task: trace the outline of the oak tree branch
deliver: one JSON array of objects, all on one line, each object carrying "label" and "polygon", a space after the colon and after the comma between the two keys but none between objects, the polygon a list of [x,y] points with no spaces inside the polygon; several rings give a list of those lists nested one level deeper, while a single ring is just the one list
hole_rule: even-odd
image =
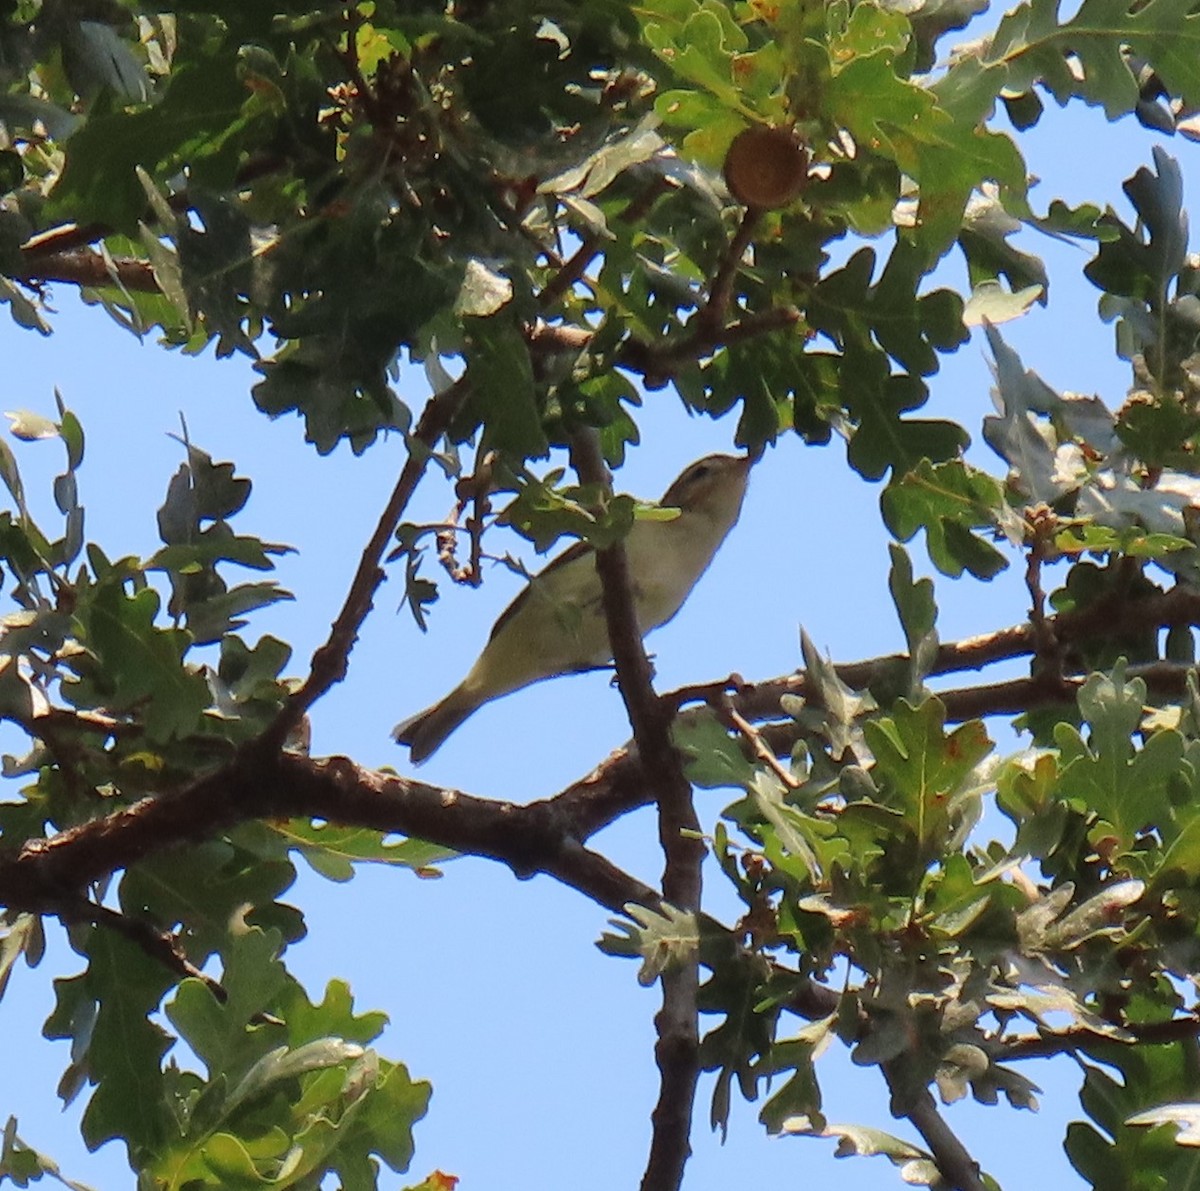
[{"label": "oak tree branch", "polygon": [[[701,866],[704,852],[691,790],[670,737],[670,708],[654,693],[649,663],[642,643],[625,549],[620,543],[596,552],[595,564],[601,583],[604,611],[619,685],[639,752],[643,776],[658,807],[659,838],[664,853],[663,896],[671,905],[699,912],[701,896]],[[699,1073],[698,1001],[699,961],[697,954],[670,964],[662,973],[662,1006],[655,1018],[656,1033],[655,1057],[660,1074],[659,1097],[651,1115],[653,1131],[649,1156],[641,1185],[642,1191],[673,1191],[681,1185],[690,1146],[691,1119]],[[579,434],[572,442],[572,457],[581,482],[606,487],[607,474],[595,434]]]}]

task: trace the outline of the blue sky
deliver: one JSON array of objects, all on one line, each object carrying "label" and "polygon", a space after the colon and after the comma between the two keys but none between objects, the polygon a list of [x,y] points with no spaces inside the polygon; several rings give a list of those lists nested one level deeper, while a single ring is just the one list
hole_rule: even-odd
[{"label": "blue sky", "polygon": [[[440,882],[369,868],[344,887],[304,873],[291,898],[306,912],[310,936],[286,957],[315,999],[332,976],[349,979],[360,1009],[384,1009],[392,1018],[381,1049],[435,1085],[430,1116],[419,1125],[412,1177],[385,1176],[380,1185],[399,1188],[437,1167],[461,1177],[460,1191],[635,1187],[644,1162],[656,1085],[651,1024],[659,993],[638,987],[633,964],[603,956],[594,947],[608,914],[543,877],[524,883],[490,861],[466,860],[448,864]],[[325,633],[403,458],[399,440],[383,441],[358,459],[344,449],[323,460],[304,444],[298,422],[269,423],[251,407],[248,362],[184,358],[136,340],[56,286],[55,335],[46,341],[3,322],[3,408],[52,413],[55,384],[84,423],[88,454],[80,479],[89,535],[110,553],[151,553],[157,544],[153,514],[182,455],[174,433],[184,412],[193,442],[252,477],[255,487],[241,529],[299,548],[280,564],[280,581],[301,597],[254,618],[250,635],[271,631],[296,645],[291,671],[299,674]],[[756,468],[741,521],[680,616],[650,639],[661,688],[738,673],[755,680],[797,667],[799,626],[832,658],[850,660],[899,649],[903,639],[886,596],[887,539],[878,514],[878,489],[848,472],[840,445],[815,450],[786,438]],[[314,712],[313,750],[407,771],[407,758],[388,738],[392,724],[444,693],[465,671],[520,580],[496,567],[481,590],[445,590],[424,636],[399,606],[400,576],[387,583],[353,657],[351,675]],[[628,735],[620,702],[601,673],[543,683],[480,710],[419,773],[426,780],[520,802],[549,795],[586,771]],[[122,1151],[111,1145],[89,1156],[77,1138],[79,1102],[63,1115],[54,1094],[67,1046],[38,1037],[52,1003],[51,976],[72,974],[78,966],[52,924],[50,952],[39,970],[18,969],[0,1011],[7,1049],[0,1067],[0,1121],[15,1112],[26,1141],[55,1155],[69,1176],[108,1190],[131,1185]],[[1079,275],[1087,253],[1028,235],[1023,245],[1048,258],[1051,302],[1002,331],[1049,384],[1122,402],[1129,377],[1096,313],[1096,292]],[[705,1081],[686,1188],[711,1191],[745,1183],[828,1182],[849,1190],[900,1186],[886,1159],[834,1161],[831,1142],[765,1138],[752,1109],[737,1105],[725,1146],[708,1132]],[[1006,1188],[1080,1186],[1060,1148],[1064,1123],[1076,1114],[1077,1068],[1065,1061],[1024,1068],[1046,1090],[1038,1115],[957,1104],[948,1119]],[[1053,109],[1023,142],[1044,208],[1051,197],[1111,202],[1128,216],[1119,183],[1149,159],[1153,137],[1131,121],[1108,127],[1099,111]],[[656,498],[687,461],[728,447],[734,423],[688,417],[669,390],[646,396],[641,442],[617,479],[622,490]],[[943,640],[1018,622],[1027,606],[1017,567],[988,584],[937,578]],[[976,335],[934,376],[931,410],[961,420],[977,439],[974,461],[999,468],[978,438],[991,384],[981,335]],[[833,1053],[821,1061],[828,1118],[892,1127],[880,1083]],[[653,882],[661,867],[653,817],[645,811],[614,826],[601,840],[621,865]],[[28,490],[49,510],[49,482],[62,460],[54,443],[16,444]],[[418,492],[411,519],[440,520],[453,497],[430,477]],[[1200,195],[1196,146],[1176,138],[1165,145],[1183,164],[1188,197]],[[737,913],[714,870],[707,876],[712,908]],[[701,819],[711,825],[727,796],[701,792]],[[421,401],[424,377],[414,368],[401,383],[405,396]],[[966,283],[954,257],[940,277],[944,285]],[[918,542],[911,544],[918,573],[933,573]]]}]

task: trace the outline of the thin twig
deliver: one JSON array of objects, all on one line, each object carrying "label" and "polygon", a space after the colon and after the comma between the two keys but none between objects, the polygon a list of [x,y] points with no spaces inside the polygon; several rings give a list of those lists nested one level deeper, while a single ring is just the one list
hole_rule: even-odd
[{"label": "thin twig", "polygon": [[1200,1016],[1195,1011],[1185,1016],[1141,1024],[1121,1022],[1121,1028],[1128,1037],[1123,1038],[1101,1033],[1084,1025],[1057,1032],[1045,1031],[1029,1036],[996,1040],[990,1051],[993,1060],[999,1062],[1051,1057],[1093,1048],[1131,1046],[1145,1044],[1166,1045],[1200,1038]]},{"label": "thin twig", "polygon": [[[456,485],[457,500],[445,526],[437,531],[436,537],[438,561],[454,583],[479,587],[482,582],[481,564],[483,559],[482,540],[487,518],[491,511],[490,497],[493,490],[493,468],[496,456],[495,452],[489,451],[477,464],[474,474],[461,478]],[[470,545],[468,563],[460,563],[457,556],[458,534],[463,515],[469,507],[471,511],[465,523]]]},{"label": "thin twig", "polygon": [[[600,254],[607,237],[600,231],[588,235],[568,260],[561,265],[537,296],[537,303],[543,310],[551,307],[581,279],[589,266]],[[645,216],[660,196],[673,185],[671,180],[660,174],[655,176],[650,184],[619,213],[618,218],[622,223],[634,223]]]},{"label": "thin twig", "polygon": [[881,1065],[892,1096],[892,1111],[895,1116],[907,1118],[924,1139],[942,1176],[955,1191],[986,1191],[979,1167],[959,1138],[948,1126],[939,1111],[933,1097],[926,1087],[909,1089],[902,1059],[895,1059]]},{"label": "thin twig", "polygon": [[1041,579],[1044,563],[1057,556],[1054,539],[1059,527],[1057,515],[1043,503],[1026,510],[1025,519],[1028,548],[1025,579],[1031,602],[1029,618],[1035,639],[1034,675],[1047,681],[1062,680],[1065,666],[1064,650],[1054,630],[1054,624],[1045,614],[1046,595]]},{"label": "thin twig", "polygon": [[43,910],[54,914],[65,923],[85,922],[115,932],[133,943],[150,957],[181,978],[191,978],[201,981],[219,1002],[224,1003],[228,1001],[228,993],[221,983],[198,968],[188,959],[172,936],[145,920],[133,918],[81,896],[65,898],[55,905],[47,905]]},{"label": "thin twig", "polygon": [[736,231],[723,255],[710,287],[708,300],[697,316],[698,325],[704,333],[713,336],[729,321],[729,313],[732,302],[734,282],[761,218],[761,210],[757,208],[747,208]]},{"label": "thin twig", "polygon": [[729,317],[736,275],[759,222],[761,211],[751,208],[745,211],[738,228],[723,255],[709,289],[708,301],[701,305],[682,337],[653,344],[631,338],[623,342],[617,362],[642,373],[648,387],[661,387],[683,364],[697,360],[729,342],[740,341],[792,325],[801,319],[800,312],[791,306],[772,308],[753,314],[747,314],[739,321],[731,323]]},{"label": "thin twig", "polygon": [[347,674],[350,653],[384,576],[381,563],[401,516],[427,465],[429,451],[449,425],[469,391],[466,379],[460,379],[432,398],[426,406],[411,440],[408,458],[372,535],[362,553],[347,595],[325,642],[314,653],[307,678],[298,690],[294,692],[262,740],[263,748],[279,747],[315,702]]},{"label": "thin twig", "polygon": [[373,128],[386,132],[389,121],[373,89],[362,73],[358,55],[357,34],[362,20],[356,6],[348,6],[346,12],[346,27],[347,47],[344,51],[331,47],[344,65],[355,89],[355,97]]},{"label": "thin twig", "polygon": [[749,744],[755,756],[770,768],[785,786],[790,789],[800,789],[801,783],[779,761],[774,751],[766,745],[760,732],[736,710],[730,707],[723,710],[718,709],[718,714],[727,719]]}]

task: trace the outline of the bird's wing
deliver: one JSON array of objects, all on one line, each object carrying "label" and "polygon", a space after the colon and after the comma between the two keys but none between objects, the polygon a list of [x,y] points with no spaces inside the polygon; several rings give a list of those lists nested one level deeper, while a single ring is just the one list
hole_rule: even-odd
[{"label": "bird's wing", "polygon": [[489,642],[495,639],[502,630],[519,612],[530,596],[532,583],[566,565],[579,559],[585,555],[593,553],[593,549],[587,542],[577,541],[553,559],[540,571],[532,579],[517,595],[496,620],[489,636]]}]

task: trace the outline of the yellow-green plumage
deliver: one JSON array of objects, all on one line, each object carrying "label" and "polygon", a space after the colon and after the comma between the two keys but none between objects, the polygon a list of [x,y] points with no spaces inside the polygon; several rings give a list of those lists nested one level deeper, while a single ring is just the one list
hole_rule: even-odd
[{"label": "yellow-green plumage", "polygon": [[[484,650],[464,680],[440,702],[400,724],[394,731],[395,740],[409,746],[412,760],[418,763],[432,754],[456,728],[482,704],[545,678],[604,665],[612,659],[593,549],[580,542],[550,562],[515,599],[496,621]],[[660,506],[681,510],[673,520],[636,520],[624,541],[640,628],[645,634],[667,622],[676,614],[738,517],[746,489],[750,459],[713,454],[688,466],[665,493]]]}]

